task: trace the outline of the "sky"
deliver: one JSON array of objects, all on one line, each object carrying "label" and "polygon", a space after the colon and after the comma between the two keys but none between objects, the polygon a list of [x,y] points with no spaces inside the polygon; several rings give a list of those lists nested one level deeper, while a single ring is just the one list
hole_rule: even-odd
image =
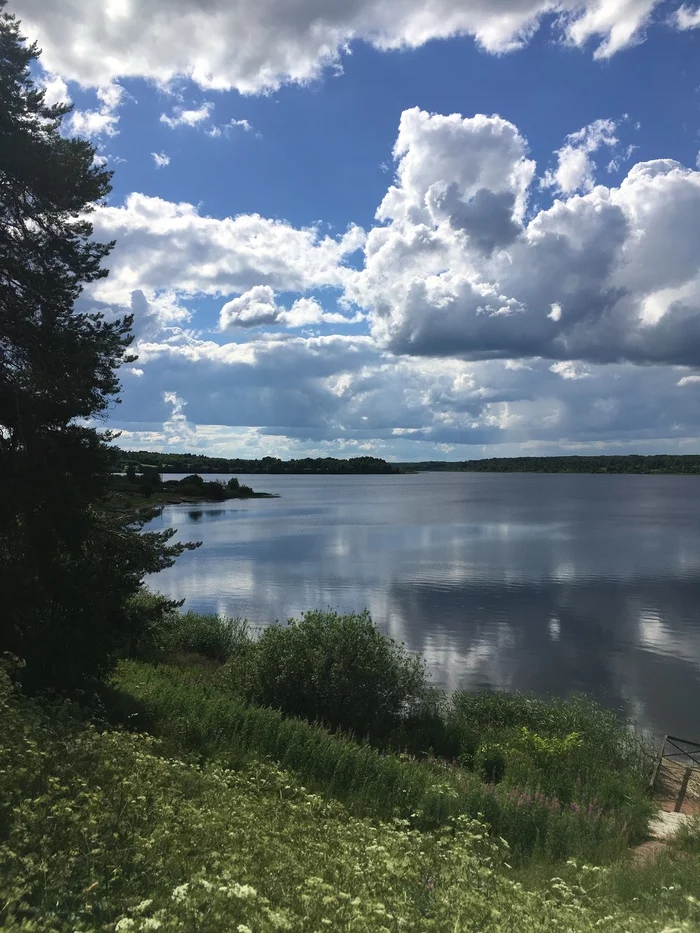
[{"label": "sky", "polygon": [[93,215],[96,238],[115,241],[107,278],[87,288],[79,303],[111,317],[133,312],[137,361],[123,368],[121,404],[111,406],[106,426],[122,432],[118,444],[127,449],[187,451],[230,457],[377,456],[399,461],[560,454],[700,452],[700,6],[644,0],[151,0],[9,0],[24,30],[43,50],[36,76],[50,102],[73,101],[64,132],[90,137],[101,161],[114,172],[112,193]]}]

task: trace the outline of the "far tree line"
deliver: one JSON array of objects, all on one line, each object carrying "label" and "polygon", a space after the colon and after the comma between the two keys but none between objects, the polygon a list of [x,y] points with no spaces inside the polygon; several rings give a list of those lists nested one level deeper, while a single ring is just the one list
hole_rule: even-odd
[{"label": "far tree line", "polygon": [[491,458],[456,462],[434,461],[397,464],[405,470],[432,471],[541,473],[658,474],[700,474],[700,455],[640,455],[569,456]]},{"label": "far tree line", "polygon": [[114,448],[114,472],[127,472],[131,468],[142,473],[144,467],[153,469],[161,473],[181,473],[190,474],[227,473],[296,474],[302,473],[345,474],[387,474],[404,472],[398,467],[380,458],[367,456],[347,459],[327,458],[307,458],[284,461],[273,456],[259,459],[221,458],[189,453],[157,453],[150,451],[125,451]]},{"label": "far tree line", "polygon": [[390,463],[380,458],[368,456],[347,459],[333,458],[308,458],[285,460],[274,457],[254,459],[211,457],[201,454],[142,451],[128,451],[112,448],[112,470],[123,473],[155,471],[159,473],[206,474],[216,473],[227,474],[391,474],[434,471],[471,472],[642,474],[681,474],[700,475],[700,455],[613,455],[488,458],[459,461],[429,461]]}]

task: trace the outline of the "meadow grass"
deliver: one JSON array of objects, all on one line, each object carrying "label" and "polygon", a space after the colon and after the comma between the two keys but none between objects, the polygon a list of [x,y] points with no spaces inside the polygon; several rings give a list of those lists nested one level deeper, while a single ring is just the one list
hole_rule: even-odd
[{"label": "meadow grass", "polygon": [[527,791],[520,801],[549,799],[552,807],[585,807],[590,814],[613,811],[624,816],[631,840],[643,836],[649,812],[647,785],[653,757],[643,738],[618,715],[583,696],[560,698],[491,692],[471,693],[460,691],[450,697],[430,685],[425,663],[377,629],[368,613],[345,615],[315,612],[281,626],[270,626],[254,641],[241,621],[187,613],[169,623],[168,642],[182,651],[200,651],[212,659],[227,660],[212,680],[222,689],[259,706],[267,706],[370,742],[379,749],[457,762],[485,782],[499,785],[499,790]]},{"label": "meadow grass", "polygon": [[[0,671],[0,928],[5,933],[190,933],[262,933],[330,930],[351,933],[568,933],[639,933],[698,930],[700,905],[683,887],[670,860],[659,881],[651,868],[628,869],[627,894],[612,877],[613,870],[568,864],[528,885],[508,867],[511,854],[504,842],[489,836],[483,824],[461,815],[432,830],[419,830],[406,821],[359,818],[340,803],[309,791],[295,776],[276,765],[252,761],[235,771],[214,760],[201,765],[187,758],[169,756],[163,744],[149,735],[95,727],[68,704],[47,706],[22,698]],[[698,858],[688,864],[698,878]]]},{"label": "meadow grass", "polygon": [[201,761],[219,760],[228,767],[241,767],[254,758],[269,759],[294,772],[306,785],[344,802],[354,814],[384,819],[405,818],[418,828],[434,828],[462,814],[487,821],[493,834],[509,841],[512,858],[521,864],[534,857],[557,862],[574,856],[597,862],[610,860],[643,835],[652,806],[641,793],[621,801],[596,797],[596,788],[589,780],[579,783],[571,800],[547,794],[534,785],[518,785],[506,779],[497,784],[485,782],[479,774],[456,763],[434,758],[416,758],[406,754],[388,753],[302,720],[283,716],[279,711],[252,705],[216,681],[216,675],[189,667],[123,662],[112,680],[122,694],[139,704],[141,722],[162,739],[169,754],[196,754]]}]

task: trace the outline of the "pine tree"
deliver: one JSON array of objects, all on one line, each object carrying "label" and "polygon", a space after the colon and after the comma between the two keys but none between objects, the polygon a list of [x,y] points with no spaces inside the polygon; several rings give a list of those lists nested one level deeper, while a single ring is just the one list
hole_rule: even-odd
[{"label": "pine tree", "polygon": [[0,651],[10,651],[26,660],[26,681],[32,686],[72,687],[104,672],[139,627],[128,601],[141,587],[144,574],[169,566],[183,547],[167,545],[171,533],[139,534],[148,516],[107,515],[99,505],[109,479],[111,433],[98,431],[94,425],[117,399],[119,365],[130,360],[132,316],[108,321],[102,314],[78,308],[84,286],[108,275],[103,263],[114,244],[94,242],[89,215],[109,192],[111,174],[100,165],[90,141],[64,136],[60,128],[71,106],[48,106],[29,69],[41,54],[35,44],[25,43],[15,18],[3,11],[7,0],[0,0]]}]

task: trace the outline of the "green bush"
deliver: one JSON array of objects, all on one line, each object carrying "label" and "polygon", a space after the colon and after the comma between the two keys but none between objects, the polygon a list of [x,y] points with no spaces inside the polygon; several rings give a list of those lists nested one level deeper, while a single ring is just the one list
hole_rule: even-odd
[{"label": "green bush", "polygon": [[185,477],[179,481],[179,484],[183,486],[199,487],[200,489],[204,484],[204,480],[200,475],[196,474],[192,474]]},{"label": "green bush", "polygon": [[254,647],[231,665],[229,682],[251,702],[280,710],[287,714],[364,736],[380,737],[388,735],[405,717],[416,715],[425,699],[428,689],[425,664],[376,628],[366,610],[359,614],[341,615],[331,612],[310,612],[284,626],[271,626],[265,629]]},{"label": "green bush", "polygon": [[227,493],[225,485],[218,481],[211,481],[209,482],[205,482],[202,487],[203,493],[209,499],[216,501],[224,501],[227,497]]},{"label": "green bush", "polygon": [[501,744],[492,741],[483,743],[477,750],[475,758],[475,768],[482,778],[484,780],[489,783],[497,784],[501,782],[505,774],[507,762],[506,754],[506,750]]}]

